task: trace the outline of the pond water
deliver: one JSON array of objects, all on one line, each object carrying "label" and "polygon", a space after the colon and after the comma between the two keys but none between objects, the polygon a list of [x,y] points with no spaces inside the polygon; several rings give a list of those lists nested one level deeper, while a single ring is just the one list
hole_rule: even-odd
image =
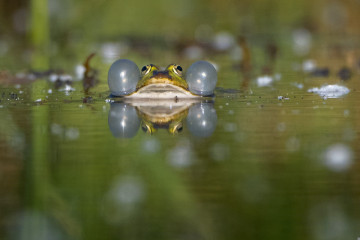
[{"label": "pond water", "polygon": [[[257,53],[255,48],[253,68],[250,74],[242,73],[223,53],[207,58],[218,66],[219,78],[215,97],[204,102],[189,104],[174,115],[166,115],[177,107],[176,103],[169,104],[159,111],[172,120],[177,119],[176,134],[171,134],[170,125],[166,119],[156,123],[152,134],[147,133],[152,118],[145,113],[157,107],[141,107],[109,98],[106,76],[108,66],[91,65],[100,71],[99,84],[84,92],[82,81],[74,81],[71,86],[61,86],[58,90],[47,77],[19,85],[5,85],[1,86],[0,119],[0,239],[7,239],[321,239],[357,239],[360,235],[360,177],[359,173],[360,113],[359,69],[349,65],[352,74],[349,80],[341,81],[337,74],[346,64],[344,58],[333,58],[330,52],[324,55],[322,42],[318,42],[319,50],[310,58],[289,57],[286,52],[277,59],[275,65],[266,65],[265,57]],[[315,61],[320,67],[309,71]],[[158,59],[162,65],[164,59]]]}]

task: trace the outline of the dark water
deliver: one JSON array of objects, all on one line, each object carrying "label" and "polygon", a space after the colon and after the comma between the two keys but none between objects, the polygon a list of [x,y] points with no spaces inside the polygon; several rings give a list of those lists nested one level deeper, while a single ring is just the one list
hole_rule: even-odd
[{"label": "dark water", "polygon": [[[100,83],[85,94],[81,82],[73,82],[72,91],[57,91],[52,83],[44,79],[18,86],[5,86],[1,87],[0,118],[0,239],[321,239],[356,239],[360,237],[359,146],[360,141],[359,76],[356,69],[351,68],[352,77],[342,82],[336,74],[342,66],[342,60],[330,61],[330,76],[314,76],[292,68],[291,63],[302,64],[302,60],[281,58],[278,65],[267,77],[256,67],[247,88],[243,84],[245,78],[230,62],[215,58],[214,62],[219,65],[219,83],[215,98],[205,103],[194,104],[179,115],[182,131],[175,135],[169,134],[169,124],[157,124],[158,129],[152,134],[145,133],[146,127],[142,113],[129,104],[111,103],[106,82],[106,68],[101,69]],[[318,95],[307,90],[329,84],[347,87],[351,91],[339,97],[327,92]]]}]

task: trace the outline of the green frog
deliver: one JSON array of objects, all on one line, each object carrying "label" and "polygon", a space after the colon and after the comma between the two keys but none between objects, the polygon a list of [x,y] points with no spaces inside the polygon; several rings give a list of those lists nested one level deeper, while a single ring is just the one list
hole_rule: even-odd
[{"label": "green frog", "polygon": [[198,61],[194,63],[188,68],[187,73],[183,75],[181,66],[174,64],[170,64],[165,70],[161,70],[156,66],[151,64],[143,67],[141,72],[135,63],[127,59],[120,59],[111,64],[108,74],[108,84],[112,96],[129,98],[146,99],[150,99],[154,100],[159,99],[169,99],[173,98],[178,99],[184,99],[214,96],[214,92],[217,81],[217,72],[215,68],[211,63],[204,61]]},{"label": "green frog", "polygon": [[126,97],[137,98],[150,98],[154,99],[175,98],[197,98],[201,96],[197,95],[190,92],[188,85],[182,74],[183,70],[181,66],[175,64],[171,64],[163,71],[158,67],[152,64],[144,66],[141,70],[142,78],[137,84],[136,91]]},{"label": "green frog", "polygon": [[[166,108],[159,109],[157,114],[151,113],[152,109],[149,111],[146,110],[150,110],[142,107],[138,108],[137,107],[138,113],[142,120],[141,127],[143,131],[151,134],[155,133],[159,129],[167,129],[169,133],[174,135],[182,131],[183,127],[183,121],[186,117],[188,113],[188,106],[175,107],[171,109]],[[155,107],[150,107],[153,108]]]},{"label": "green frog", "polygon": [[108,120],[110,130],[115,137],[124,137],[126,138],[135,136],[140,126],[145,133],[153,134],[162,129],[166,130],[173,135],[180,133],[183,129],[184,121],[192,134],[196,136],[203,137],[210,136],[213,132],[216,126],[217,118],[216,112],[213,106],[213,102],[198,101],[198,99],[188,99],[185,101],[169,101],[169,99],[158,99],[155,101],[134,101],[130,103],[126,103],[123,101],[115,102],[111,102]]}]

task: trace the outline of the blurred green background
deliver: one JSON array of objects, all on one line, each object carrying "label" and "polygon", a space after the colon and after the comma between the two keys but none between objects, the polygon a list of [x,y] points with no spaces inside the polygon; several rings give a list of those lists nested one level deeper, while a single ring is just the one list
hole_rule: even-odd
[{"label": "blurred green background", "polygon": [[[113,0],[78,0],[74,1],[66,0],[51,0],[47,1],[41,0],[28,1],[20,0],[8,1],[2,0],[0,4],[1,14],[1,31],[7,33],[25,34],[33,28],[40,27],[35,24],[33,13],[43,14],[49,16],[49,28],[53,40],[62,41],[67,40],[70,36],[87,41],[114,38],[124,35],[145,36],[182,36],[191,37],[199,26],[204,24],[209,26],[214,31],[228,30],[234,34],[244,33],[271,33],[278,30],[284,30],[300,26],[307,27],[314,31],[326,33],[332,32],[351,33],[359,33],[358,23],[359,19],[358,13],[360,6],[359,1],[355,0],[335,1],[337,0],[327,1],[322,0],[312,1],[259,0],[255,1],[245,0],[241,1],[231,0],[218,1],[212,0],[177,1],[171,0],[158,0],[152,1],[138,0],[134,1],[128,0],[117,1]],[[36,6],[34,10],[31,6]]]},{"label": "blurred green background", "polygon": [[48,56],[52,63],[62,57],[67,61],[82,61],[86,52],[99,50],[99,42],[117,42],[121,40],[127,40],[142,52],[149,44],[153,46],[157,44],[163,48],[192,41],[204,42],[209,41],[219,32],[226,32],[236,37],[241,35],[249,38],[253,36],[263,36],[267,38],[278,39],[296,29],[303,28],[314,34],[337,35],[356,35],[360,34],[359,21],[360,2],[358,0],[332,1],[319,0],[315,1],[260,0],[254,1],[246,0],[242,1],[230,0],[219,1],[213,0],[185,0],[181,1],[165,0],[146,1],[142,0],[91,0],[87,1],[53,0],[35,0],[31,1],[17,0],[12,1],[0,0],[0,54],[0,64],[5,66],[16,61],[11,58],[16,55],[18,67],[22,59],[30,63],[29,58],[35,52]]}]

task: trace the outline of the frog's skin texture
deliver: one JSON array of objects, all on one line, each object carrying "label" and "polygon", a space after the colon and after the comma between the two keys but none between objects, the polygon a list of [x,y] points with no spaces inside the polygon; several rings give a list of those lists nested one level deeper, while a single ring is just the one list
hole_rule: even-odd
[{"label": "frog's skin texture", "polygon": [[170,64],[164,71],[162,71],[156,66],[151,64],[146,66],[142,67],[142,71],[143,77],[142,78],[137,85],[137,89],[138,89],[150,84],[170,84],[181,87],[188,91],[188,85],[186,81],[182,77],[182,68],[178,65],[174,64]]},{"label": "frog's skin texture", "polygon": [[138,83],[136,87],[136,91],[125,97],[134,98],[159,98],[157,99],[172,98],[178,99],[183,98],[196,98],[200,96],[194,94],[189,91],[187,82],[185,80],[182,76],[182,68],[178,65],[174,64],[170,64],[165,70],[161,71],[157,66],[151,64],[146,66],[141,69],[142,73],[142,79]]}]

